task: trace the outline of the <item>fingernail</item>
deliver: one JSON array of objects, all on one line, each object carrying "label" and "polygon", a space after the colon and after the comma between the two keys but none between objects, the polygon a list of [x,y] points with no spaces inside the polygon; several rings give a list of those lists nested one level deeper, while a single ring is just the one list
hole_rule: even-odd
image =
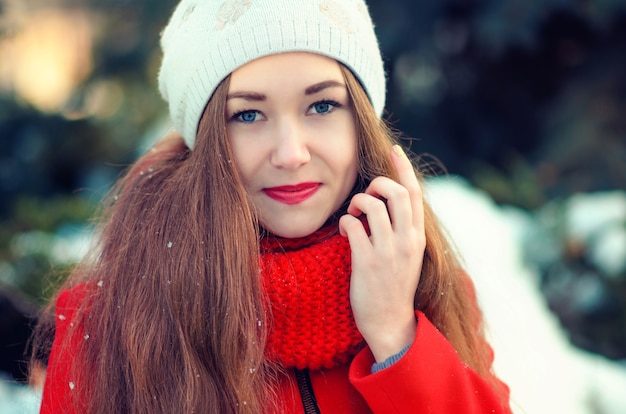
[{"label": "fingernail", "polygon": [[397,145],[393,145],[392,150],[400,157],[406,157],[406,155],[401,146],[396,144]]}]

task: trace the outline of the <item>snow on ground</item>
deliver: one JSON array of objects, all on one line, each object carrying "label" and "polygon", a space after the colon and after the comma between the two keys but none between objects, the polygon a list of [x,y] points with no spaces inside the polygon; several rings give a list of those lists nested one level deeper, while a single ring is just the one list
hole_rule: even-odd
[{"label": "snow on ground", "polygon": [[29,387],[9,382],[6,378],[0,376],[0,414],[33,414],[38,413],[40,402],[40,394]]},{"label": "snow on ground", "polygon": [[557,319],[548,309],[537,285],[538,276],[522,262],[521,232],[529,219],[520,211],[500,208],[485,194],[472,188],[462,179],[438,178],[430,180],[425,193],[433,208],[449,232],[463,258],[467,270],[474,280],[487,325],[489,338],[495,352],[494,370],[510,386],[512,405],[515,413],[540,414],[566,413],[571,414],[623,414],[626,410],[626,368],[616,363],[574,348],[569,342]]}]

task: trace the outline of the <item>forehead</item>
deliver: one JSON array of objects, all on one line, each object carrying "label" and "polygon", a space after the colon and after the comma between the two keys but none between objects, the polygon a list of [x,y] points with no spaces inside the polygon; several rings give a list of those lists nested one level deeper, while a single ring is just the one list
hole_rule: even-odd
[{"label": "forehead", "polygon": [[259,88],[277,86],[289,88],[326,80],[334,80],[343,82],[343,76],[338,62],[331,58],[318,54],[303,52],[291,52],[265,56],[254,60],[238,68],[231,74],[229,91],[250,88]]}]

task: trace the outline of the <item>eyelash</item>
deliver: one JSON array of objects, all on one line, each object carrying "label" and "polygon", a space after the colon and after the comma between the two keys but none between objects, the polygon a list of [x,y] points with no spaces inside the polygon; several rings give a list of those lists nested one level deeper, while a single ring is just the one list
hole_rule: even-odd
[{"label": "eyelash", "polygon": [[240,123],[249,124],[253,122],[242,121],[244,120],[238,119],[244,114],[249,113],[253,113],[260,114],[260,111],[253,109],[246,109],[244,110],[240,110],[235,113],[230,117],[229,121],[240,122]]},{"label": "eyelash", "polygon": [[325,115],[332,112],[336,109],[341,108],[343,105],[336,101],[331,99],[323,99],[316,102],[315,102],[309,106],[309,110],[316,106],[316,105],[323,104],[327,104],[332,106],[334,108],[332,108],[327,112],[321,113],[318,115]]},{"label": "eyelash", "polygon": [[[307,113],[313,108],[317,105],[323,104],[327,104],[333,107],[329,111],[318,114],[323,116],[332,112],[336,109],[341,108],[343,105],[336,101],[331,99],[322,99],[315,102],[310,105],[307,110]],[[240,122],[240,123],[249,124],[256,121],[245,121],[239,118],[243,115],[247,113],[254,113],[259,114],[262,112],[254,109],[245,109],[236,112],[230,117],[229,121]]]}]

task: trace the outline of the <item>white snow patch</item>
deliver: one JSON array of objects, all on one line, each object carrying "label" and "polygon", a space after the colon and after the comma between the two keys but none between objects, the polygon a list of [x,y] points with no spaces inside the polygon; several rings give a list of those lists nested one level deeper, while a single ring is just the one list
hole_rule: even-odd
[{"label": "white snow patch", "polygon": [[590,254],[592,262],[606,274],[612,277],[616,277],[625,272],[626,268],[626,220],[622,226],[616,226],[606,230],[600,235],[597,241],[590,246]]},{"label": "white snow patch", "polygon": [[626,369],[618,364],[580,350],[571,345],[554,314],[548,309],[535,283],[538,278],[522,261],[521,234],[527,216],[520,210],[499,208],[485,193],[471,188],[463,179],[440,178],[429,180],[424,193],[441,221],[445,225],[463,257],[466,269],[473,278],[488,329],[488,337],[495,351],[494,370],[511,388],[511,404],[515,413],[540,414],[566,413],[571,414],[623,414],[626,410]]},{"label": "white snow patch", "polygon": [[594,234],[606,227],[618,223],[626,224],[626,194],[619,191],[613,191],[594,194],[579,194],[572,197],[567,201],[567,205],[565,209],[566,228],[570,236],[576,239],[585,240],[592,238]]},{"label": "white snow patch", "polygon": [[41,402],[41,392],[38,390],[28,386],[15,384],[4,377],[0,376],[0,414],[33,414],[38,413]]}]

